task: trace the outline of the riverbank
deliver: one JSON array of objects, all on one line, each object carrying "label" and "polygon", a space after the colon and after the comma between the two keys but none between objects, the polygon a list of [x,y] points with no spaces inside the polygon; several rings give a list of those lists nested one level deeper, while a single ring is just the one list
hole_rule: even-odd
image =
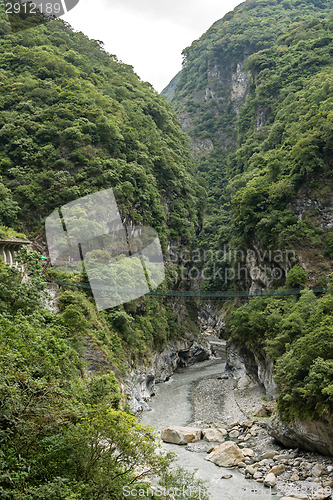
[{"label": "riverbank", "polygon": [[[209,483],[211,500],[241,500],[251,498],[279,498],[287,496],[304,500],[322,500],[332,498],[333,474],[333,462],[331,458],[296,450],[287,450],[280,445],[268,434],[267,428],[268,416],[258,416],[270,413],[272,405],[266,402],[264,389],[251,379],[236,382],[225,369],[224,341],[219,341],[215,347],[216,358],[185,368],[180,368],[168,382],[157,386],[156,395],[150,403],[152,411],[143,413],[141,422],[153,426],[159,432],[166,426],[193,426],[203,430],[210,427],[226,429],[226,439],[234,441],[241,449],[251,450],[236,467],[229,468],[219,467],[206,460],[208,451],[218,446],[221,442],[208,442],[204,439],[184,446],[164,443],[165,448],[177,454],[179,465],[187,467],[191,470],[198,469],[197,475]],[[265,488],[263,484],[268,474],[275,474],[271,481]]]},{"label": "riverbank", "polygon": [[[332,458],[313,453],[296,450],[287,450],[276,442],[267,432],[268,417],[256,415],[269,414],[273,404],[265,402],[265,390],[253,381],[248,383],[246,387],[239,387],[236,381],[224,374],[211,376],[197,382],[191,389],[192,418],[189,426],[204,429],[210,427],[224,429],[228,432],[227,439],[232,439],[242,449],[249,449],[253,451],[253,456],[248,457],[236,467],[247,479],[260,484],[265,482],[265,478],[271,473],[275,476],[270,484],[272,491],[279,495],[285,495],[304,500],[321,500],[333,498],[333,462]],[[202,441],[187,445],[187,450],[205,453],[218,443],[209,443]]]},{"label": "riverbank", "polygon": [[[214,359],[195,364],[190,367],[179,369],[166,383],[156,385],[156,394],[149,403],[151,411],[143,412],[140,417],[141,423],[155,428],[157,433],[161,433],[163,427],[170,425],[187,425],[192,419],[193,402],[192,395],[197,383],[205,379],[221,377],[224,371],[225,363],[218,359]],[[214,464],[205,460],[206,452],[194,453],[185,446],[180,446],[173,444],[163,443],[164,449],[176,453],[178,465],[192,471],[196,471],[196,477],[206,481],[209,488],[210,500],[246,500],[258,498],[270,499],[271,495],[269,490],[261,485],[252,485],[239,470],[232,470],[232,478],[226,481],[221,477],[230,473],[229,469],[218,467]]]}]

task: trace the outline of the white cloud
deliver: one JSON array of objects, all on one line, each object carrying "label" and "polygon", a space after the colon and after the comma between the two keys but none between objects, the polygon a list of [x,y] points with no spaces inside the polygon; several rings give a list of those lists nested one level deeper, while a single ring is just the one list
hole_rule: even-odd
[{"label": "white cloud", "polygon": [[126,63],[131,64],[142,79],[148,81],[159,91],[163,89],[181,68],[181,54],[182,50],[200,36],[215,22],[240,3],[239,0],[229,0],[221,2],[221,0],[110,0],[96,0],[92,3],[88,0],[80,0],[79,4],[64,17],[76,30],[82,31],[91,38],[102,40],[105,44],[105,49]]}]

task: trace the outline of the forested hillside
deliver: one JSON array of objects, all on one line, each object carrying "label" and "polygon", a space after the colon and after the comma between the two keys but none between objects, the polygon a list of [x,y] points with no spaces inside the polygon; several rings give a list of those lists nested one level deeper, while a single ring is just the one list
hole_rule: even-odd
[{"label": "forested hillside", "polygon": [[[214,249],[210,264],[212,269],[217,251],[227,249],[224,262],[218,261],[224,271],[202,282],[204,289],[258,291],[271,288],[286,290],[314,286],[330,290],[328,274],[332,273],[333,241],[332,157],[333,135],[333,28],[331,13],[332,1],[266,0],[248,0],[213,25],[203,36],[184,51],[184,68],[164,94],[172,103],[184,128],[191,137],[193,152],[197,159],[199,181],[209,190],[207,213],[200,239],[200,247]],[[332,297],[330,293],[317,299],[309,290],[299,298],[257,298],[235,311],[235,303],[223,308],[230,313],[226,331],[230,342],[236,343],[242,353],[253,353],[264,362],[275,360],[275,377],[280,393],[278,403],[281,414],[290,421],[296,417],[330,420],[333,414],[333,368]]]},{"label": "forested hillside", "polygon": [[55,208],[87,194],[112,186],[123,217],[138,223],[144,222],[158,230],[165,246],[168,238],[189,238],[193,236],[198,219],[199,200],[195,182],[191,175],[192,164],[186,140],[170,108],[147,83],[141,82],[130,67],[118,62],[116,57],[102,50],[99,42],[90,40],[81,33],[74,33],[61,20],[18,33],[11,33],[8,21],[1,19],[0,62],[1,82],[0,95],[1,117],[0,141],[1,147],[0,172],[6,205],[1,216],[4,224],[15,224],[31,232],[40,230],[44,220]]},{"label": "forested hillside", "polygon": [[[153,437],[153,430],[141,427],[131,413],[118,385],[135,362],[148,362],[152,350],[159,350],[172,339],[195,335],[197,330],[190,312],[182,302],[175,303],[156,297],[143,297],[129,304],[98,313],[91,295],[86,276],[43,269],[39,254],[35,251],[21,251],[20,259],[25,271],[25,281],[17,270],[0,263],[0,498],[16,500],[97,499],[123,499],[123,487],[131,484],[131,491],[137,490],[146,476],[159,475],[167,486],[179,486],[192,480],[178,472],[170,473],[171,457],[161,453]],[[188,245],[195,235],[202,216],[203,191],[193,177],[193,164],[186,139],[172,110],[148,83],[142,82],[132,69],[104,51],[100,42],[90,40],[81,33],[75,33],[63,21],[56,21],[14,34],[4,16],[0,23],[0,238],[26,237],[46,252],[44,221],[56,208],[88,194],[112,187],[123,221],[129,224],[146,224],[157,230],[165,253],[169,241],[179,245]],[[70,285],[61,287],[56,308],[45,308],[50,299],[45,290],[47,281],[64,280]]]},{"label": "forested hillside", "polygon": [[[320,186],[323,173],[326,180],[329,168],[327,153],[330,127],[329,104],[331,98],[330,75],[332,64],[332,25],[329,19],[332,2],[258,0],[246,2],[217,22],[199,39],[184,51],[184,67],[177,79],[176,91],[172,102],[182,123],[192,140],[192,149],[198,158],[201,181],[209,190],[208,216],[205,220],[203,241],[222,246],[237,237],[237,244],[250,240],[254,231],[264,244],[286,246],[292,239],[300,236],[299,229],[292,226],[301,224],[301,233],[307,233],[307,223],[298,222],[287,204],[294,199],[305,181],[308,189],[321,193],[323,200],[325,195]],[[313,124],[321,137],[321,144],[315,143]],[[232,233],[229,225],[232,210],[235,214]]]}]

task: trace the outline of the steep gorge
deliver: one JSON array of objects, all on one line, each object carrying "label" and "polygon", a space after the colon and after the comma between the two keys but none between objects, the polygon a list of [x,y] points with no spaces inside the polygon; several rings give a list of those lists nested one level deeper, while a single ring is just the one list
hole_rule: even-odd
[{"label": "steep gorge", "polygon": [[[288,290],[309,287],[331,290],[329,275],[332,271],[332,103],[333,34],[330,13],[332,2],[258,0],[245,2],[212,26],[202,37],[185,50],[183,70],[163,93],[176,110],[184,130],[190,135],[193,153],[197,159],[199,181],[208,191],[207,211],[198,247],[213,249],[210,266],[214,267],[217,253],[223,251],[225,258],[219,265],[223,272],[201,282],[203,290],[260,292],[264,290],[280,290],[278,297],[254,299],[236,311],[233,304],[218,306],[217,314],[227,318],[226,335],[230,342],[236,345],[247,366],[266,387],[269,396],[272,392],[273,370],[279,392],[278,409],[283,418],[294,429],[292,441],[285,439],[275,429],[275,435],[290,445],[290,441],[330,454],[332,444],[329,430],[332,424],[333,406],[331,391],[333,380],[333,362],[332,301],[330,292],[317,299],[312,292],[305,292],[301,298],[287,296]],[[329,445],[323,448],[321,435],[315,436],[316,423],[324,428]],[[311,444],[307,443],[300,423],[303,419],[305,429],[307,420],[315,422],[308,425]],[[309,307],[317,319],[311,319],[302,307]]]},{"label": "steep gorge", "polygon": [[[205,358],[210,350],[199,340],[199,326],[206,332],[214,329],[236,345],[240,355],[251,353],[244,361],[265,385],[272,384],[272,359],[276,360],[281,415],[290,421],[296,417],[331,424],[332,386],[332,287],[327,276],[332,270],[332,178],[330,153],[332,141],[332,82],[333,26],[328,14],[333,2],[249,0],[216,24],[185,52],[185,67],[166,94],[174,95],[172,103],[186,132],[191,138],[194,163],[187,140],[170,106],[128,67],[100,48],[100,42],[92,41],[60,21],[20,33],[12,33],[6,20],[1,19],[0,70],[2,74],[0,140],[0,232],[6,239],[25,231],[40,252],[46,253],[43,222],[56,207],[105,188],[113,188],[122,218],[128,224],[147,224],[157,229],[166,261],[166,279],[160,290],[236,292],[276,287],[295,288],[315,284],[328,291],[318,299],[308,290],[299,297],[255,298],[241,308],[238,299],[223,304],[149,295],[108,311],[96,311],[85,275],[41,268],[37,252],[21,255],[30,270],[30,279],[23,284],[18,272],[0,263],[0,321],[2,341],[0,385],[2,445],[0,492],[13,499],[48,498],[55,490],[59,498],[90,499],[94,496],[121,498],[123,484],[141,481],[132,437],[152,470],[163,472],[163,465],[154,454],[152,442],[130,417],[119,384],[133,396],[132,409],[141,410],[154,390],[154,382],[165,380],[179,364]],[[46,309],[39,298],[46,280],[66,282],[59,294],[57,315]],[[186,279],[193,263],[202,277],[203,266],[214,268],[216,252],[226,249],[225,258],[218,261],[222,273],[207,273],[209,279]],[[120,447],[131,466],[126,473],[101,442],[100,433]],[[98,447],[97,461],[89,462],[91,446]],[[187,255],[206,255],[200,263]],[[279,279],[271,278],[274,269],[279,271]],[[204,218],[205,192],[209,194]],[[115,481],[108,471],[115,470]]]}]

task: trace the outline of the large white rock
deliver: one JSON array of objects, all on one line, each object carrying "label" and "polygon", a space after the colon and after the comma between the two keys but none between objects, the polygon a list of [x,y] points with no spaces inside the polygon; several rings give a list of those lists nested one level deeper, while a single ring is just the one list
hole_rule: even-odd
[{"label": "large white rock", "polygon": [[192,443],[201,439],[201,429],[188,427],[172,426],[162,428],[161,439],[165,442],[181,445],[185,445],[189,443]]},{"label": "large white rock", "polygon": [[214,450],[204,459],[214,463],[219,466],[224,467],[229,467],[237,465],[244,460],[244,456],[241,450],[237,445],[237,444],[231,441],[226,441],[220,445],[214,448]]},{"label": "large white rock", "polygon": [[222,433],[220,429],[208,428],[209,429],[205,429],[202,431],[203,437],[206,441],[211,442],[222,442],[224,441],[224,437],[226,434]]}]

